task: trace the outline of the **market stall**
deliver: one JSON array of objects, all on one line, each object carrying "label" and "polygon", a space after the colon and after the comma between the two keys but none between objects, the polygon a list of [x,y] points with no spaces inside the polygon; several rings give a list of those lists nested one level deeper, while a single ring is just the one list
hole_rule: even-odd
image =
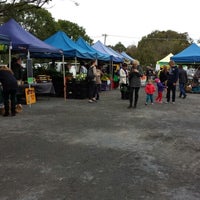
[{"label": "market stall", "polygon": [[43,95],[49,95],[47,96],[55,95],[55,90],[52,82],[48,82],[44,83],[34,83],[29,86],[29,84],[21,84],[18,86],[17,97],[17,98],[20,103],[24,103],[25,93],[25,89],[28,88],[34,88],[35,92],[36,98],[40,95],[40,96]]}]

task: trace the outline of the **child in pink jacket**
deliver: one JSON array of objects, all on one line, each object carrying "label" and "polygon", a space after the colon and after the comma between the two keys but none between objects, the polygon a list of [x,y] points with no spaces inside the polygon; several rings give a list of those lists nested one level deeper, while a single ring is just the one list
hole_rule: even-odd
[{"label": "child in pink jacket", "polygon": [[145,105],[147,105],[150,99],[152,105],[153,103],[153,94],[155,93],[156,89],[156,88],[152,82],[152,80],[148,80],[148,81],[145,87],[146,97],[146,101]]}]

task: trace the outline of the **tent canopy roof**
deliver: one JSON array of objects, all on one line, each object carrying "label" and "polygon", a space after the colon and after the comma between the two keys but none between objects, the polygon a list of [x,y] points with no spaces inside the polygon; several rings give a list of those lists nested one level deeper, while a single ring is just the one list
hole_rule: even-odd
[{"label": "tent canopy roof", "polygon": [[121,55],[125,57],[127,59],[131,61],[135,60],[127,54],[127,53],[123,51],[122,53],[121,51]]},{"label": "tent canopy roof", "polygon": [[5,35],[1,34],[0,35],[0,44],[10,45],[10,41],[11,42],[9,37]]},{"label": "tent canopy roof", "polygon": [[59,31],[57,32],[45,40],[44,41],[44,42],[62,50],[66,58],[67,57],[72,57],[72,58],[76,57],[86,59],[95,59],[95,54],[94,52],[90,52],[87,50],[83,48],[77,44],[72,40],[62,31]]},{"label": "tent canopy roof", "polygon": [[108,61],[111,59],[109,54],[102,53],[99,51],[95,49],[88,44],[87,43],[82,37],[79,37],[77,41],[76,40],[76,44],[77,44],[83,48],[88,50],[88,51],[93,53],[96,54],[96,58],[99,60]]},{"label": "tent canopy roof", "polygon": [[197,44],[193,43],[192,44],[179,53],[171,57],[171,59],[178,63],[182,63],[182,64],[186,63],[190,63],[192,64],[196,63],[200,63],[200,48]]},{"label": "tent canopy roof", "polygon": [[111,56],[113,61],[117,63],[123,62],[123,60],[119,57],[118,56],[118,55],[113,52],[107,47],[99,41],[96,42],[96,43],[92,45],[93,48],[103,53],[108,54]]},{"label": "tent canopy roof", "polygon": [[29,50],[29,52],[41,53],[57,53],[61,54],[61,51],[45,43],[21,27],[14,19],[10,19],[9,21],[0,26],[0,34],[2,34],[6,35],[10,38],[12,45],[12,50],[15,51],[20,51]]},{"label": "tent canopy roof", "polygon": [[162,60],[157,61],[157,64],[161,64],[160,65],[164,64],[168,64],[170,60],[170,59],[173,55],[174,54],[170,53],[168,55],[161,59]]}]

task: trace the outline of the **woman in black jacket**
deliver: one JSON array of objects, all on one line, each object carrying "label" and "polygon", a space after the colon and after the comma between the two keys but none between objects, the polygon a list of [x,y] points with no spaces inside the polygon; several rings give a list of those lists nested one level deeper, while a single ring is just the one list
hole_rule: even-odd
[{"label": "woman in black jacket", "polygon": [[4,116],[9,116],[9,98],[11,102],[11,115],[14,116],[15,116],[16,112],[15,113],[16,99],[16,95],[18,86],[16,78],[14,76],[13,71],[6,67],[1,67],[0,70],[0,82],[2,83],[3,91],[3,95],[5,111]]},{"label": "woman in black jacket", "polygon": [[141,78],[143,75],[140,69],[139,62],[140,61],[134,60],[133,63],[133,65],[129,74],[129,85],[130,89],[129,94],[129,100],[130,104],[129,104],[128,108],[131,108],[133,103],[133,94],[135,90],[134,106],[134,108],[136,108],[138,100],[139,94],[139,90],[141,86]]}]

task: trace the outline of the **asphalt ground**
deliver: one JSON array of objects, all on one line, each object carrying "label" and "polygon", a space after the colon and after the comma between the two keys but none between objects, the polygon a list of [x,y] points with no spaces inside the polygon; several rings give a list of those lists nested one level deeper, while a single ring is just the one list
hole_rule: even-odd
[{"label": "asphalt ground", "polygon": [[157,104],[144,106],[145,98],[144,88],[141,88],[137,109],[127,109],[128,100],[120,100],[120,89],[102,92],[99,101],[95,103],[88,103],[87,99],[80,100],[76,99],[67,99],[52,97],[39,97],[35,105],[23,105],[23,111],[14,117],[0,117],[0,200],[141,200],[200,200],[200,113],[199,94],[188,94],[186,99],[176,98],[176,104]]}]

